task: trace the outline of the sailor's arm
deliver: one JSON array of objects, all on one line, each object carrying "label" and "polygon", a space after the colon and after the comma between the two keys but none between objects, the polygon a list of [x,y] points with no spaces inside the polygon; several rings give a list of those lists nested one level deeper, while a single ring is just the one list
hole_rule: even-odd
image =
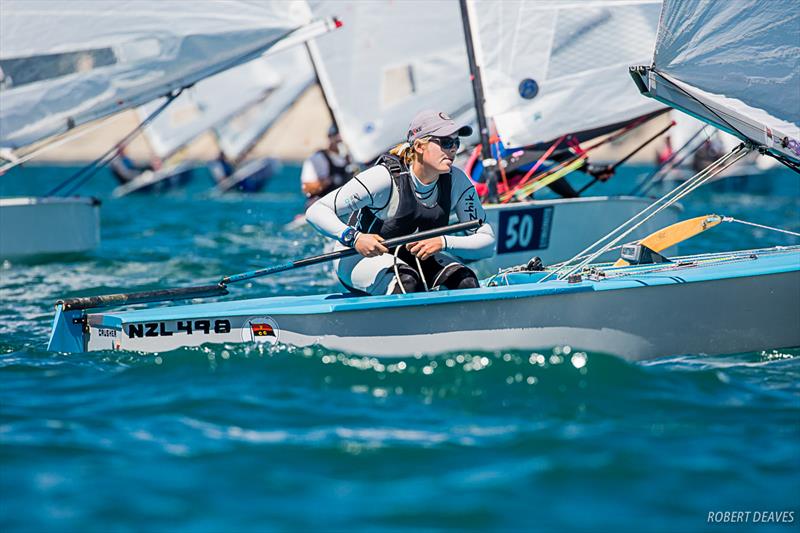
[{"label": "sailor's arm", "polygon": [[383,166],[377,166],[368,169],[355,176],[341,187],[329,193],[310,206],[306,213],[306,219],[314,228],[327,237],[341,241],[343,234],[349,227],[343,220],[348,220],[352,213],[364,207],[374,208],[386,204],[391,193],[392,183],[390,174]]},{"label": "sailor's arm", "polygon": [[[466,236],[456,236],[448,235],[443,237],[445,246],[444,250],[464,259],[476,260],[490,257],[494,254],[495,244],[495,237],[493,229],[487,222],[476,230],[470,231]],[[472,184],[461,170],[453,168],[452,174],[453,178],[452,187],[452,204],[459,222],[463,222],[477,219],[486,222],[486,214],[480,202],[477,192]]]}]

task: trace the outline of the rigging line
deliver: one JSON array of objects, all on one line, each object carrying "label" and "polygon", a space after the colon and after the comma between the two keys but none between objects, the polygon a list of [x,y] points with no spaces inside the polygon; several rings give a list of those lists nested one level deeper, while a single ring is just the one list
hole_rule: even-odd
[{"label": "rigging line", "polygon": [[759,224],[751,222],[745,221],[731,217],[723,217],[723,222],[733,222],[756,227],[763,229],[770,230],[787,234],[798,237],[800,237],[800,233],[795,232],[788,230]]},{"label": "rigging line", "polygon": [[[713,170],[717,165],[725,163],[729,158],[742,148],[742,144],[710,165],[692,178],[682,183],[661,197],[657,199],[650,205],[581,251],[572,258],[564,262],[556,269],[540,281],[544,281],[550,277],[569,267],[573,263],[580,257],[593,257],[594,254],[589,254],[593,249],[608,239],[612,238],[616,233],[621,232],[628,226],[633,224],[638,219],[645,216],[652,210],[657,209],[660,203],[664,203],[668,206],[677,201],[669,197],[675,196],[679,198],[683,196],[683,192],[690,188],[695,182],[702,179]],[[616,243],[607,243],[606,247],[612,246]]]},{"label": "rigging line", "polygon": [[[624,136],[634,129],[655,117],[640,117],[619,130],[598,141],[585,149],[578,147],[581,152],[564,161],[552,168],[534,177],[527,182],[521,181],[515,188],[515,189],[501,198],[505,198],[504,203],[508,202],[515,195],[522,190],[523,196],[531,195],[531,192],[526,192],[535,182],[550,175],[575,162],[583,158],[584,160],[588,157],[588,153],[610,142],[612,142]],[[529,178],[530,171],[525,175]]]},{"label": "rigging line", "polygon": [[526,196],[534,194],[543,188],[550,185],[560,179],[581,168],[586,164],[587,159],[585,156],[577,159],[572,163],[549,175],[531,183],[522,191],[523,195],[518,197],[520,200]]},{"label": "rigging line", "polygon": [[[640,221],[622,233],[558,278],[562,279],[583,268],[631,233],[645,222],[698,188],[707,182],[716,175],[750,153],[751,149],[742,144],[712,164],[690,181],[690,185],[657,208],[651,210],[658,202],[643,210],[638,216],[650,210],[652,211]],[[613,229],[609,236],[618,231]]]},{"label": "rigging line", "polygon": [[91,163],[64,181],[47,194],[49,196],[54,195],[60,190],[73,182],[75,183],[69,190],[65,191],[64,195],[69,195],[73,194],[83,185],[116,157],[116,152],[129,144],[131,140],[165,110],[168,105],[183,92],[184,88],[181,88],[167,95],[167,100],[155,110],[120,141]]},{"label": "rigging line", "polygon": [[586,266],[593,260],[607,251],[612,246],[616,244],[649,219],[692,192],[697,188],[704,184],[717,174],[749,153],[749,149],[740,155],[734,158],[727,158],[724,162],[721,158],[716,165],[709,166],[704,174],[700,174],[697,178],[691,185],[668,201],[654,210],[643,219],[586,259],[570,271],[567,275],[571,274]]},{"label": "rigging line", "polygon": [[60,136],[53,137],[51,141],[21,157],[0,167],[0,176],[9,170],[35,158],[42,154],[86,135],[96,130],[114,123],[122,118],[124,114],[120,113],[105,120],[101,120],[89,127],[70,130],[64,133]]},{"label": "rigging line", "polygon": [[676,125],[676,121],[671,121],[669,125],[666,126],[646,140],[639,146],[633,150],[621,159],[614,163],[611,167],[612,170],[615,169],[623,164],[649,144],[659,137],[664,134],[670,129]]},{"label": "rigging line", "polygon": [[786,156],[776,154],[768,150],[762,151],[758,152],[772,157],[780,162],[790,169],[799,174],[800,174],[800,166],[795,162],[785,157]]},{"label": "rigging line", "polygon": [[[656,139],[665,133],[677,123],[674,120],[668,125],[645,141],[621,159],[611,165],[604,168],[601,167],[600,172],[609,174],[608,179],[615,173],[616,169],[627,161],[637,153],[639,152]],[[601,173],[590,173],[587,166],[587,173],[591,174],[595,177],[592,180],[577,191],[578,196],[581,196],[587,189],[591,187],[600,180]]]},{"label": "rigging line", "polygon": [[[631,192],[630,195],[637,195],[641,193],[643,195],[651,188],[654,180],[660,174],[674,161],[681,152],[685,149],[702,133],[710,126],[706,124],[691,136],[689,140],[685,143],[677,150],[675,151]],[[677,163],[669,168],[671,169],[680,164],[685,160],[686,156],[685,156]],[[645,185],[648,185],[647,190],[641,191]],[[690,156],[695,150],[690,152]]]},{"label": "rigging line", "polygon": [[[684,154],[681,158],[672,161],[672,163],[668,165],[666,164],[658,169],[655,174],[655,177],[648,182],[647,180],[643,181],[641,185],[648,185],[639,195],[644,196],[655,186],[666,180],[667,173],[679,167],[690,157],[696,154],[704,143],[700,143],[692,149]],[[704,132],[705,128],[702,128],[698,133]],[[712,138],[709,135],[707,139]]]},{"label": "rigging line", "polygon": [[514,188],[512,191],[507,191],[505,199],[501,199],[502,203],[507,203],[512,198],[514,193],[520,188],[525,185],[526,182],[530,177],[542,164],[563,141],[567,137],[567,133],[555,141],[542,155]]}]

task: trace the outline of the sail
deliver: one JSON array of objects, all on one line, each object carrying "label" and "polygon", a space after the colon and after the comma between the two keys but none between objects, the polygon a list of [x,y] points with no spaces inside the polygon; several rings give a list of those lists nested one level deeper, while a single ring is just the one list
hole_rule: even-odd
[{"label": "sail", "polygon": [[481,70],[487,116],[493,118],[499,134],[507,146],[525,146],[553,140],[565,134],[597,129],[614,124],[620,124],[664,108],[656,102],[643,99],[630,84],[627,67],[649,60],[653,53],[661,2],[657,0],[557,0],[518,1],[500,2],[481,0],[469,0],[468,6],[477,62]]},{"label": "sail", "polygon": [[395,144],[404,140],[409,121],[418,111],[428,108],[441,110],[462,121],[474,120],[473,99],[464,37],[458,3],[421,0],[405,0],[389,2],[354,1],[323,3],[314,5],[315,15],[327,14],[336,15],[345,24],[340,30],[316,39],[310,46],[324,93],[335,115],[342,137],[356,160],[363,163],[370,161]]},{"label": "sail", "polygon": [[[263,99],[281,83],[281,75],[270,66],[268,58],[262,57],[206,79],[186,90],[146,127],[143,131],[153,151],[159,158],[164,159],[219,123],[231,118],[238,112]],[[163,98],[137,108],[137,112],[143,121],[165,102]]]},{"label": "sail", "polygon": [[277,83],[272,85],[267,96],[247,109],[231,120],[218,123],[214,129],[220,148],[230,160],[237,160],[245,156],[247,152],[266,132],[274,123],[299,97],[315,80],[313,68],[305,46],[295,46],[293,48],[269,55],[264,62],[277,77]]},{"label": "sail", "polygon": [[739,137],[765,147],[778,154],[800,161],[800,13],[793,4],[771,0],[738,0],[734,2],[703,0],[665,0],[652,67],[638,69],[631,73],[644,93]]},{"label": "sail", "polygon": [[0,33],[0,146],[16,148],[122,110],[144,104],[177,88],[188,86],[202,79],[255,58],[282,38],[310,21],[311,12],[305,0],[278,1],[210,0],[192,3],[190,10],[182,0],[72,0],[66,3],[58,0],[3,0]]}]

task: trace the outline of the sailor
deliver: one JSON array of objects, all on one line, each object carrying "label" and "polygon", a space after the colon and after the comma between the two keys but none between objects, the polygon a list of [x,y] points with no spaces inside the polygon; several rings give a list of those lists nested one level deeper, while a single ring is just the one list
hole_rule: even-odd
[{"label": "sailor", "polygon": [[112,160],[109,166],[112,173],[120,184],[124,184],[130,182],[142,173],[146,171],[156,170],[160,165],[158,161],[154,159],[152,163],[148,165],[137,165],[127,154],[126,147],[118,147],[116,156]]},{"label": "sailor", "polygon": [[494,252],[495,237],[491,225],[485,224],[465,235],[434,237],[389,250],[383,243],[384,239],[411,234],[417,231],[446,226],[454,213],[460,222],[479,219],[485,222],[486,216],[475,189],[463,171],[452,166],[462,136],[471,135],[472,127],[458,125],[444,113],[427,110],[417,114],[409,125],[406,141],[379,158],[376,165],[360,173],[342,187],[329,193],[309,208],[306,213],[307,221],[324,235],[339,241],[338,248],[353,247],[361,254],[341,259],[335,267],[340,282],[353,292],[374,295],[418,292],[435,288],[458,289],[479,287],[477,277],[461,260],[475,260],[490,257]]},{"label": "sailor", "polygon": [[343,143],[336,124],[330,127],[328,134],[328,146],[324,149],[317,151],[304,162],[301,173],[302,190],[308,199],[306,203],[306,209],[323,196],[345,184],[352,175],[353,165]]},{"label": "sailor", "polygon": [[209,166],[212,176],[216,183],[221,183],[235,172],[235,167],[223,150],[220,150],[217,157]]}]

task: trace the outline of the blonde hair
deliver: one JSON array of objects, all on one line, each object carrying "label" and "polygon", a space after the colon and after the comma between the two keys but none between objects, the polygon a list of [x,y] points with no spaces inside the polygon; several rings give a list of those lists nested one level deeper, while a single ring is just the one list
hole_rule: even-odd
[{"label": "blonde hair", "polygon": [[410,166],[414,161],[416,159],[421,159],[422,156],[418,154],[413,148],[417,146],[425,147],[430,141],[430,137],[425,137],[414,140],[413,143],[405,142],[398,144],[388,152],[402,159],[406,166]]}]

